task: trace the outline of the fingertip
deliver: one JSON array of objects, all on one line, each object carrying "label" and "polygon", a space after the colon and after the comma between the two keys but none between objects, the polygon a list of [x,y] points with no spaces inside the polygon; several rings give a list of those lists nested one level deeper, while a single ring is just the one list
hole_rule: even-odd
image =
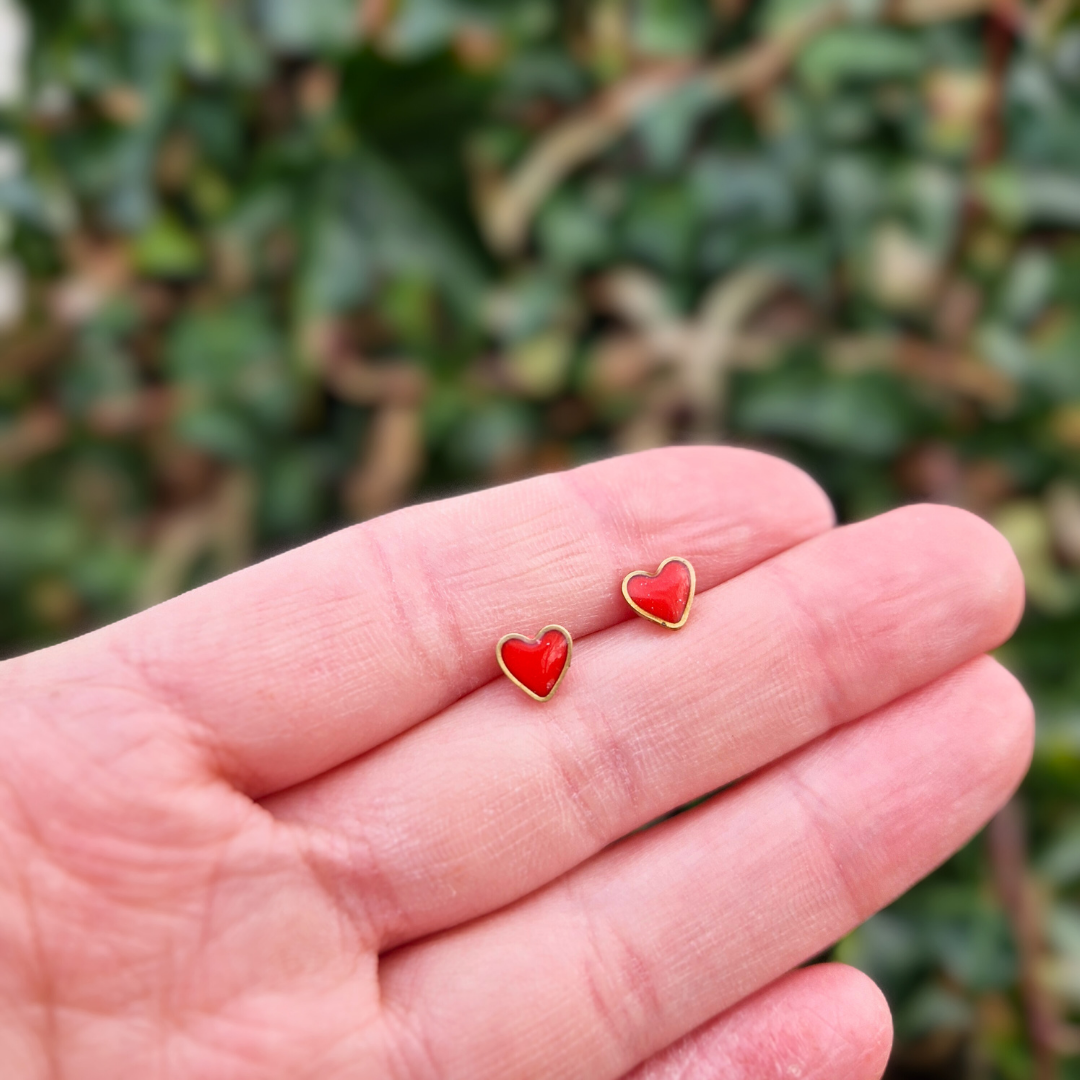
[{"label": "fingertip", "polygon": [[886,1000],[876,985],[864,973],[842,964],[821,964],[792,971],[749,997],[652,1058],[628,1075],[627,1080],[665,1080],[676,1075],[682,1080],[756,1080],[797,1076],[805,1080],[880,1080],[891,1054],[893,1038],[892,1018]]},{"label": "fingertip", "polygon": [[1030,697],[1017,677],[991,656],[978,657],[970,666],[973,677],[978,680],[982,720],[981,752],[988,769],[987,784],[998,809],[1011,798],[1027,773],[1033,757],[1035,737],[1035,711]]},{"label": "fingertip", "polygon": [[755,472],[761,498],[786,506],[793,518],[803,523],[807,538],[832,529],[837,523],[835,507],[827,493],[812,476],[796,465],[784,459],[755,450],[729,447],[729,452],[736,456],[733,461],[742,460],[748,470]]},{"label": "fingertip", "polygon": [[720,1076],[741,1080],[760,1080],[765,1077],[798,1076],[806,1080],[880,1080],[890,1057],[893,1039],[891,1011],[880,989],[863,973],[846,965],[830,963],[795,970],[758,992],[655,1059],[651,1066],[633,1074],[633,1080],[658,1080],[669,1075],[664,1066],[679,1067],[678,1076],[696,1080]]},{"label": "fingertip", "polygon": [[999,636],[1003,642],[1014,632],[1023,614],[1025,603],[1025,585],[1023,573],[1013,548],[1004,535],[983,518],[964,509],[944,506],[922,506],[923,511],[940,522],[942,533],[961,550],[970,552],[973,572],[982,583],[982,598],[987,607],[997,615]]},{"label": "fingertip", "polygon": [[811,988],[821,1000],[829,1002],[830,1014],[829,1030],[833,1033],[835,1044],[828,1056],[831,1061],[847,1064],[847,1071],[834,1074],[834,1080],[880,1080],[888,1064],[893,1045],[894,1033],[891,1010],[882,991],[869,976],[855,968],[840,963],[829,963],[805,970],[818,984]]},{"label": "fingertip", "polygon": [[1006,641],[1016,629],[1024,610],[1025,590],[1023,574],[1012,547],[1004,536],[984,519],[964,509],[940,504],[916,504],[892,511],[878,519],[891,528],[909,536],[935,563],[943,583],[962,593],[967,617],[980,623],[985,629],[988,650]]},{"label": "fingertip", "polygon": [[609,462],[635,487],[650,481],[681,498],[691,495],[698,499],[730,499],[739,504],[752,503],[760,513],[777,518],[792,535],[807,538],[834,527],[836,520],[835,510],[826,492],[808,473],[790,462],[771,454],[742,447],[697,445],[659,448],[622,456]]}]

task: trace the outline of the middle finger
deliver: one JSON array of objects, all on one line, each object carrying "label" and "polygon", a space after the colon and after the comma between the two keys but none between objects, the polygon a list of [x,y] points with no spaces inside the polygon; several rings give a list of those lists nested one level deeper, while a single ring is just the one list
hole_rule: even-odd
[{"label": "middle finger", "polygon": [[572,675],[559,696],[546,706],[530,703],[505,681],[492,683],[402,738],[338,770],[266,802],[275,815],[314,827],[316,854],[332,860],[334,874],[367,905],[362,913],[384,949],[496,909],[547,883],[617,839],[669,810],[747,774],[839,725],[855,720],[1001,643],[1011,633],[1023,604],[1022,580],[1007,542],[986,524],[966,513],[942,507],[915,507],[821,536],[698,597],[688,626],[676,634],[640,620],[586,638],[576,650]]}]

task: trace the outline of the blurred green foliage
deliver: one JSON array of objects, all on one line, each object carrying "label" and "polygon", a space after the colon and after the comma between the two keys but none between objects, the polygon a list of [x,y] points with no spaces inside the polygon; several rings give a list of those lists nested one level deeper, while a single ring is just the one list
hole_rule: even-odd
[{"label": "blurred green foliage", "polygon": [[8,654],[67,636],[333,527],[422,497],[489,484],[621,451],[687,440],[728,440],[785,454],[824,483],[847,521],[920,498],[959,504],[987,517],[1008,534],[1029,575],[1030,612],[1004,657],[1030,688],[1041,713],[1036,762],[1018,806],[946,867],[837,948],[881,981],[897,1013],[896,1076],[959,1078],[1080,1077],[1080,434],[1080,23],[1068,0],[593,0],[33,0],[25,90],[4,112],[0,160],[0,314],[7,326],[0,358],[0,634]]}]

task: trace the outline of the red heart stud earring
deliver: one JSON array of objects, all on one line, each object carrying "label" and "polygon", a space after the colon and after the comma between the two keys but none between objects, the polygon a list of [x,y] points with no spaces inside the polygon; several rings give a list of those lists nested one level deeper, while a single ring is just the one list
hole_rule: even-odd
[{"label": "red heart stud earring", "polygon": [[622,584],[622,592],[628,604],[638,615],[672,629],[678,629],[685,625],[689,616],[696,589],[696,576],[690,561],[680,557],[671,557],[662,562],[654,575],[643,571],[634,571],[627,575]]},{"label": "red heart stud earring", "polygon": [[504,674],[517,686],[536,701],[548,701],[555,693],[570,667],[572,648],[572,637],[566,629],[558,625],[550,625],[543,628],[535,638],[531,639],[519,634],[507,634],[497,643],[497,660]]}]

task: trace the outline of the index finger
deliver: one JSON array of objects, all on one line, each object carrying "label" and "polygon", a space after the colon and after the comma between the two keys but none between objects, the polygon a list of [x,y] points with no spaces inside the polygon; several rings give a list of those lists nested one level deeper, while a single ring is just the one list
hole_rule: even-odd
[{"label": "index finger", "polygon": [[[497,675],[494,644],[505,632],[533,633],[546,623],[561,622],[578,638],[630,617],[618,587],[628,570],[653,568],[668,555],[683,554],[695,563],[700,588],[707,589],[830,527],[834,516],[825,495],[804,473],[783,461],[746,450],[701,447],[650,451],[400,512],[348,529],[215,583],[40,657],[39,662],[95,671],[103,649],[122,658],[128,674],[188,719],[228,778],[256,797],[290,786],[347,761],[426,719]],[[572,672],[560,693],[572,692]]]}]

